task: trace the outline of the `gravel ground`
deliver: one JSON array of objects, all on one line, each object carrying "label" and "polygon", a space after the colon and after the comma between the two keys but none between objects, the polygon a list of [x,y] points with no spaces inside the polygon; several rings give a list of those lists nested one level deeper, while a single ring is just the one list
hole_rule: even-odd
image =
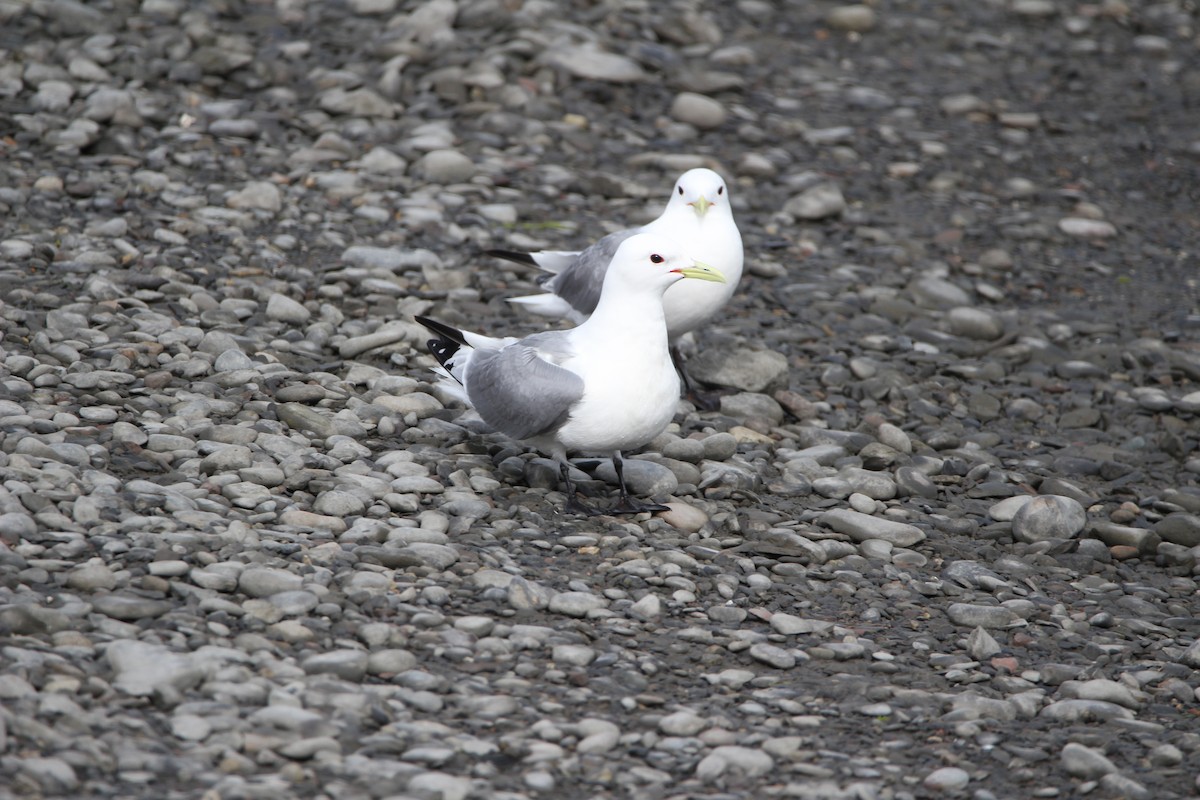
[{"label": "gravel ground", "polygon": [[[927,798],[1200,797],[1200,304],[1198,300],[1200,39],[1193,2],[899,2],[862,6],[793,2],[462,0],[0,2],[0,797],[222,798]],[[546,327],[503,301],[535,290],[533,274],[481,255],[484,248],[570,247],[657,215],[677,174],[703,164],[727,176],[747,249],[747,274],[725,315],[693,343],[691,371],[723,391],[719,413],[682,403],[673,426],[629,463],[634,489],[670,501],[671,512],[625,519],[563,517],[552,464],[486,431],[434,389],[417,312],[494,334]],[[616,493],[605,467],[581,461],[583,486],[606,499]]]}]

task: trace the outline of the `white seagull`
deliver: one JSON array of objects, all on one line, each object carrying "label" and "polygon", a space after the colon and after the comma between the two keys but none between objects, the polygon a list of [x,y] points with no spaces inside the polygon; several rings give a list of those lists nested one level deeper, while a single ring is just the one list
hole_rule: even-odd
[{"label": "white seagull", "polygon": [[[641,503],[630,498],[624,479],[621,451],[644,445],[665,429],[675,413],[681,387],[669,353],[663,295],[669,288],[688,283],[722,283],[725,279],[718,270],[684,255],[682,245],[662,236],[643,234],[629,237],[617,247],[603,281],[598,301],[586,320],[573,329],[536,333],[524,338],[495,338],[464,331],[424,317],[415,319],[437,336],[427,346],[442,367],[440,384],[473,407],[490,427],[556,458],[568,498],[566,510],[578,513],[632,513],[667,510],[663,505]],[[601,512],[579,501],[568,471],[567,451],[611,456],[620,486],[620,502],[607,512]]]},{"label": "white seagull", "polygon": [[682,281],[668,288],[663,303],[672,359],[684,381],[685,388],[701,407],[714,408],[714,400],[694,391],[677,346],[679,337],[704,325],[730,300],[743,272],[743,244],[733,216],[728,188],[721,176],[710,169],[698,168],[685,172],[676,183],[662,215],[640,228],[628,229],[609,234],[582,251],[542,251],[530,253],[489,249],[488,254],[535,267],[551,274],[540,283],[547,293],[508,299],[538,314],[565,317],[578,323],[592,313],[600,297],[604,274],[620,244],[641,232],[662,235],[679,243],[687,254],[720,271],[727,278],[725,283]]}]

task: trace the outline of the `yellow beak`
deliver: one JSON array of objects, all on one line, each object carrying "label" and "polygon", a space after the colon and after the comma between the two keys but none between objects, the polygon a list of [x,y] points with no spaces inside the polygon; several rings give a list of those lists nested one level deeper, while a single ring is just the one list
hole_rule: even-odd
[{"label": "yellow beak", "polygon": [[700,196],[697,200],[690,204],[694,209],[697,215],[702,218],[706,213],[708,209],[712,205],[704,196]]},{"label": "yellow beak", "polygon": [[703,262],[695,261],[693,267],[683,268],[674,271],[688,278],[692,278],[714,282],[723,283],[727,282],[725,276],[719,271]]}]

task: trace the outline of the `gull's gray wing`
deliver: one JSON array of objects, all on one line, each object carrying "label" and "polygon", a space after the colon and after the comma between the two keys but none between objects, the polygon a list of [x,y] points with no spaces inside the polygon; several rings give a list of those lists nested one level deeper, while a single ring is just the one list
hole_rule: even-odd
[{"label": "gull's gray wing", "polygon": [[478,350],[472,354],[466,379],[468,397],[481,418],[495,429],[517,439],[526,439],[550,432],[565,421],[572,407],[584,394],[584,381],[579,375],[545,360],[535,347],[538,339],[554,340],[549,333],[536,335],[496,351]]},{"label": "gull's gray wing", "polygon": [[627,229],[607,235],[588,247],[579,254],[571,265],[545,282],[542,286],[565,300],[577,311],[584,315],[590,315],[597,305],[607,269],[620,244],[637,233],[638,229]]}]

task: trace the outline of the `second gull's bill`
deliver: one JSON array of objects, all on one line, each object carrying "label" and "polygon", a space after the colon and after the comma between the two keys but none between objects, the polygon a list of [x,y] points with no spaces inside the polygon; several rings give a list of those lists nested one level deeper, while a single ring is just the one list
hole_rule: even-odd
[{"label": "second gull's bill", "polygon": [[488,250],[489,254],[542,269],[552,274],[540,284],[546,293],[509,299],[539,314],[565,317],[577,323],[592,313],[598,301],[606,270],[621,243],[640,232],[666,236],[682,245],[686,254],[714,267],[724,275],[727,282],[719,284],[684,281],[669,288],[662,300],[673,359],[688,389],[701,406],[711,408],[712,401],[693,392],[676,344],[679,337],[704,325],[730,300],[743,272],[743,247],[740,233],[733,217],[728,188],[720,175],[710,169],[698,168],[686,171],[676,183],[662,215],[640,228],[628,229],[609,234],[582,251],[541,251],[528,254],[505,250]]},{"label": "second gull's bill", "polygon": [[[494,338],[457,329],[423,316],[415,319],[437,336],[427,345],[442,367],[441,386],[473,407],[487,425],[512,438],[525,442],[557,459],[567,496],[567,510],[584,514],[660,511],[666,507],[631,499],[625,484],[621,451],[642,446],[666,429],[675,412],[680,391],[679,378],[670,358],[663,299],[668,288],[683,283],[724,282],[721,272],[684,255],[681,244],[660,236],[640,233],[621,242],[604,277],[599,298],[590,316],[574,329],[536,333],[523,338]],[[577,499],[567,461],[567,452],[611,455],[621,491],[619,503],[602,513]]]}]

